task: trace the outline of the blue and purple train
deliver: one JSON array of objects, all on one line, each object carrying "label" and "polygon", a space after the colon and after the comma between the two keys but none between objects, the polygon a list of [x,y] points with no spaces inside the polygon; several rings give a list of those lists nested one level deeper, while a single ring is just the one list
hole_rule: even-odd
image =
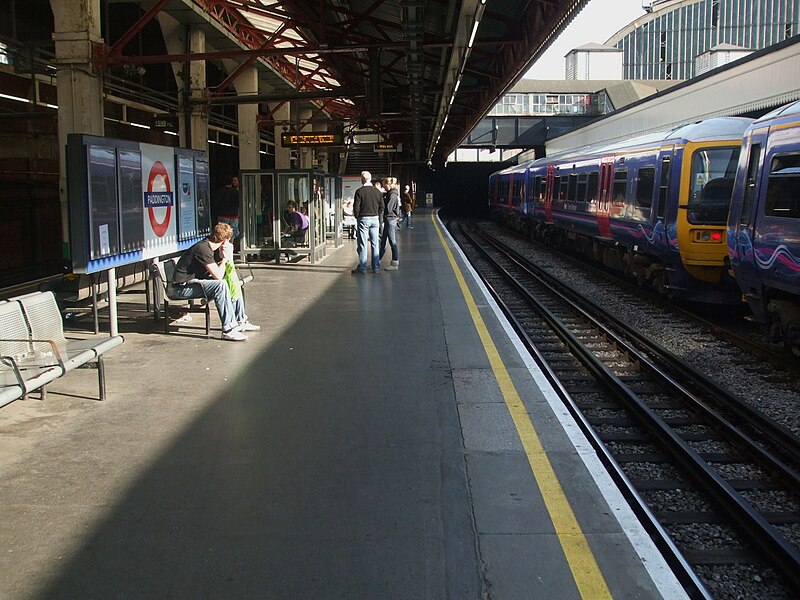
[{"label": "blue and purple train", "polygon": [[756,121],[745,131],[739,165],[736,175],[728,221],[727,239],[731,268],[756,321],[766,324],[774,340],[782,340],[794,354],[800,356],[800,101],[771,112]]},{"label": "blue and purple train", "polygon": [[548,244],[581,253],[674,299],[729,305],[741,303],[743,293],[757,318],[797,353],[800,345],[800,157],[800,101],[757,120],[731,117],[714,118],[612,144],[599,145],[512,166],[489,176],[490,205],[494,218],[525,234]]}]

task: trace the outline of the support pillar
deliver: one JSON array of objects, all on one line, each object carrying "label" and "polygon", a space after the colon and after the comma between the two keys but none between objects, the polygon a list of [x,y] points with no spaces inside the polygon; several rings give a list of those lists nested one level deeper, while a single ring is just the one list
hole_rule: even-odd
[{"label": "support pillar", "polygon": [[[291,118],[289,102],[280,106],[273,114],[273,118],[278,124],[274,127],[275,149],[275,169],[289,169],[291,165],[291,157],[290,148],[284,148],[281,144],[281,135],[284,130],[283,122],[289,122]],[[274,105],[270,105],[270,110],[274,110]]]},{"label": "support pillar", "polygon": [[[311,169],[313,165],[313,151],[312,147],[304,147],[300,149],[300,169]],[[299,112],[299,123],[305,123],[310,119],[311,119],[312,113],[311,109],[301,109]],[[308,131],[312,128],[310,126],[304,131]]]},{"label": "support pillar", "polygon": [[[206,69],[205,61],[192,61],[184,64],[172,63],[173,72],[177,83],[180,115],[179,124],[179,146],[208,151],[208,112],[203,105],[190,104],[192,100],[200,100],[207,96]],[[167,50],[171,54],[206,52],[205,33],[197,28],[187,28],[169,15],[162,12],[157,16]]]},{"label": "support pillar", "polygon": [[[190,136],[188,136],[190,147],[194,149],[208,151],[208,111],[206,105],[191,104],[189,108]],[[189,92],[190,102],[207,98],[206,70],[206,61],[190,61],[189,66]],[[205,32],[199,28],[191,28],[189,34],[189,54],[206,52]]]},{"label": "support pillar", "polygon": [[51,0],[55,26],[53,37],[55,42],[57,75],[58,119],[60,170],[59,191],[61,207],[62,236],[66,255],[69,238],[69,222],[66,177],[66,162],[65,149],[68,133],[83,133],[101,136],[104,134],[102,80],[92,65],[92,45],[102,43],[100,35],[100,0]]},{"label": "support pillar", "polygon": [[[239,163],[240,169],[260,169],[260,138],[257,118],[258,114],[258,103],[237,105],[237,113],[239,145]],[[258,94],[258,73],[255,67],[249,67],[235,79],[234,86],[238,95]]]}]

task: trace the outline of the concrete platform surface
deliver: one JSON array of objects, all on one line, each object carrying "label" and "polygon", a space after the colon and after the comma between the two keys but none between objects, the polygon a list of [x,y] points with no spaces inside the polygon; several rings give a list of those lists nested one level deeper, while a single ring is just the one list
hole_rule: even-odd
[{"label": "concrete platform surface", "polygon": [[[213,339],[204,339],[199,314],[192,325],[166,336],[145,310],[142,293],[119,295],[120,330],[126,342],[107,355],[108,400],[98,403],[95,372],[80,370],[52,383],[45,403],[33,397],[0,409],[0,598],[93,598],[446,599],[589,598],[569,560],[529,461],[433,219],[421,212],[413,230],[400,230],[400,270],[353,277],[356,244],[349,240],[320,264],[254,264],[255,279],[247,288],[247,314],[263,328],[241,344],[221,341],[215,314]],[[468,286],[570,504],[612,598],[678,598],[682,590],[595,471],[591,451],[544,391],[480,288],[461,264]]]}]

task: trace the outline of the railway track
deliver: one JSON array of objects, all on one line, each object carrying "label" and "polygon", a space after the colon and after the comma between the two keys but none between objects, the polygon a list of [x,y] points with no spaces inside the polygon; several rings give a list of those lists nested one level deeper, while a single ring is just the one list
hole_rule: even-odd
[{"label": "railway track", "polygon": [[[692,596],[715,598],[740,597],[795,598],[800,590],[800,517],[800,441],[794,434],[720,387],[698,371],[495,240],[459,227],[450,230],[510,318],[521,336],[587,432],[630,501]],[[785,498],[781,508],[774,503],[775,497]]]}]

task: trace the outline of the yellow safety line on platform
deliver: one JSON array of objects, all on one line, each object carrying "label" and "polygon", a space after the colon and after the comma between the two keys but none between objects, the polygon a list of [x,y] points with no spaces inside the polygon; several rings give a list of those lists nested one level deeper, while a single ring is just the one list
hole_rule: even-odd
[{"label": "yellow safety line on platform", "polygon": [[492,339],[459,267],[438,225],[435,212],[431,218],[457,280],[501,391],[506,405],[511,415],[534,476],[539,485],[540,490],[575,582],[582,598],[594,600],[612,597],[599,567],[542,445],[535,428]]}]

